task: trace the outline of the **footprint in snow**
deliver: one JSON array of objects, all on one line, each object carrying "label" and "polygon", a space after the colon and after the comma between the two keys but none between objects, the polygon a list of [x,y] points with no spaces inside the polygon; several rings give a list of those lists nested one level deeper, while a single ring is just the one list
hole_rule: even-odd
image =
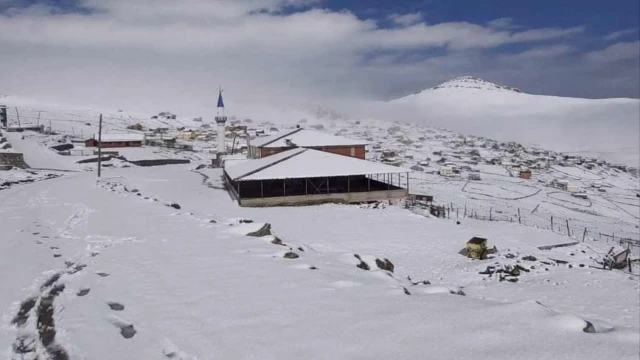
[{"label": "footprint in snow", "polygon": [[80,289],[77,293],[77,296],[81,297],[86,295],[89,294],[90,290],[89,288],[82,288],[84,289]]},{"label": "footprint in snow", "polygon": [[95,274],[101,277],[107,277],[111,275],[108,273],[103,272],[99,272]]},{"label": "footprint in snow", "polygon": [[125,306],[117,302],[107,302],[107,304],[110,308],[112,310],[116,311],[120,311],[124,310]]},{"label": "footprint in snow", "polygon": [[120,329],[120,333],[125,339],[129,339],[135,336],[136,332],[134,325],[123,319],[113,315],[110,315],[108,319],[112,324]]}]

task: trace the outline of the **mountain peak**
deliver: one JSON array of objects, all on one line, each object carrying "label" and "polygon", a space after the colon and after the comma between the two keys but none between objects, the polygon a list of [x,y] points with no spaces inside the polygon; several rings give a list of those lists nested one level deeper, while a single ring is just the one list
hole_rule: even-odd
[{"label": "mountain peak", "polygon": [[461,76],[448,81],[441,84],[428,90],[447,89],[459,88],[466,89],[477,89],[491,91],[512,92],[519,93],[523,92],[519,89],[507,86],[495,84],[479,78],[472,76]]}]

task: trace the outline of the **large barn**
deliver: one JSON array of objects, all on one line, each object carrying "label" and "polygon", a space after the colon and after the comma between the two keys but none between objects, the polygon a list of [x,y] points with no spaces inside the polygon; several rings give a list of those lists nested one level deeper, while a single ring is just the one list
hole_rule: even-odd
[{"label": "large barn", "polygon": [[309,148],[336,154],[365,159],[365,147],[367,143],[359,140],[355,140],[339,136],[308,130],[302,128],[298,128],[290,131],[252,140],[249,149],[249,157],[254,159],[267,157],[296,147]]},{"label": "large barn", "polygon": [[143,145],[144,135],[138,134],[102,134],[100,137],[100,145],[96,134],[92,138],[85,141],[85,146],[88,147],[114,148],[117,147],[139,147]]},{"label": "large barn", "polygon": [[224,180],[229,191],[241,206],[256,207],[294,205],[307,205],[331,202],[340,203],[354,203],[385,200],[396,200],[406,198],[408,191],[410,170],[368,161],[348,156],[344,156],[308,148],[293,148],[267,157],[232,163],[224,167]]}]

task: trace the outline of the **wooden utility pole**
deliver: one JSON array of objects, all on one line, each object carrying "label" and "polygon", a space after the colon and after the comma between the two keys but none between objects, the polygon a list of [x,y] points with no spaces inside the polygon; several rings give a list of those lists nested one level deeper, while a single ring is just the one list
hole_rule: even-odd
[{"label": "wooden utility pole", "polygon": [[16,110],[18,125],[20,127],[21,127],[20,118],[19,114],[18,107],[15,108]]},{"label": "wooden utility pole", "polygon": [[102,122],[102,114],[100,114],[99,123],[98,145],[98,178],[102,177],[101,176],[101,142]]},{"label": "wooden utility pole", "polygon": [[38,115],[37,124],[39,127],[40,119],[42,111],[38,111]]},{"label": "wooden utility pole", "polygon": [[566,221],[567,230],[567,234],[570,238],[571,234],[569,224],[568,218]]},{"label": "wooden utility pole", "polygon": [[585,226],[585,230],[584,230],[582,242],[584,242],[587,234],[587,229]]},{"label": "wooden utility pole", "polygon": [[519,224],[523,223],[521,221],[521,217],[520,208],[518,208],[518,218]]}]

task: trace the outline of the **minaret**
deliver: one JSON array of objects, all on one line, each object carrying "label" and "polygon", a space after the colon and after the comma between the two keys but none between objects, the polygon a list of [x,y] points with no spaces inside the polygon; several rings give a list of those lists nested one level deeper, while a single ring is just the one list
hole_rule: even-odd
[{"label": "minaret", "polygon": [[218,154],[226,154],[225,141],[225,128],[227,118],[224,114],[224,105],[222,95],[222,91],[220,88],[217,106],[218,112],[217,116],[215,118],[217,125],[217,134],[218,138],[217,151]]}]

